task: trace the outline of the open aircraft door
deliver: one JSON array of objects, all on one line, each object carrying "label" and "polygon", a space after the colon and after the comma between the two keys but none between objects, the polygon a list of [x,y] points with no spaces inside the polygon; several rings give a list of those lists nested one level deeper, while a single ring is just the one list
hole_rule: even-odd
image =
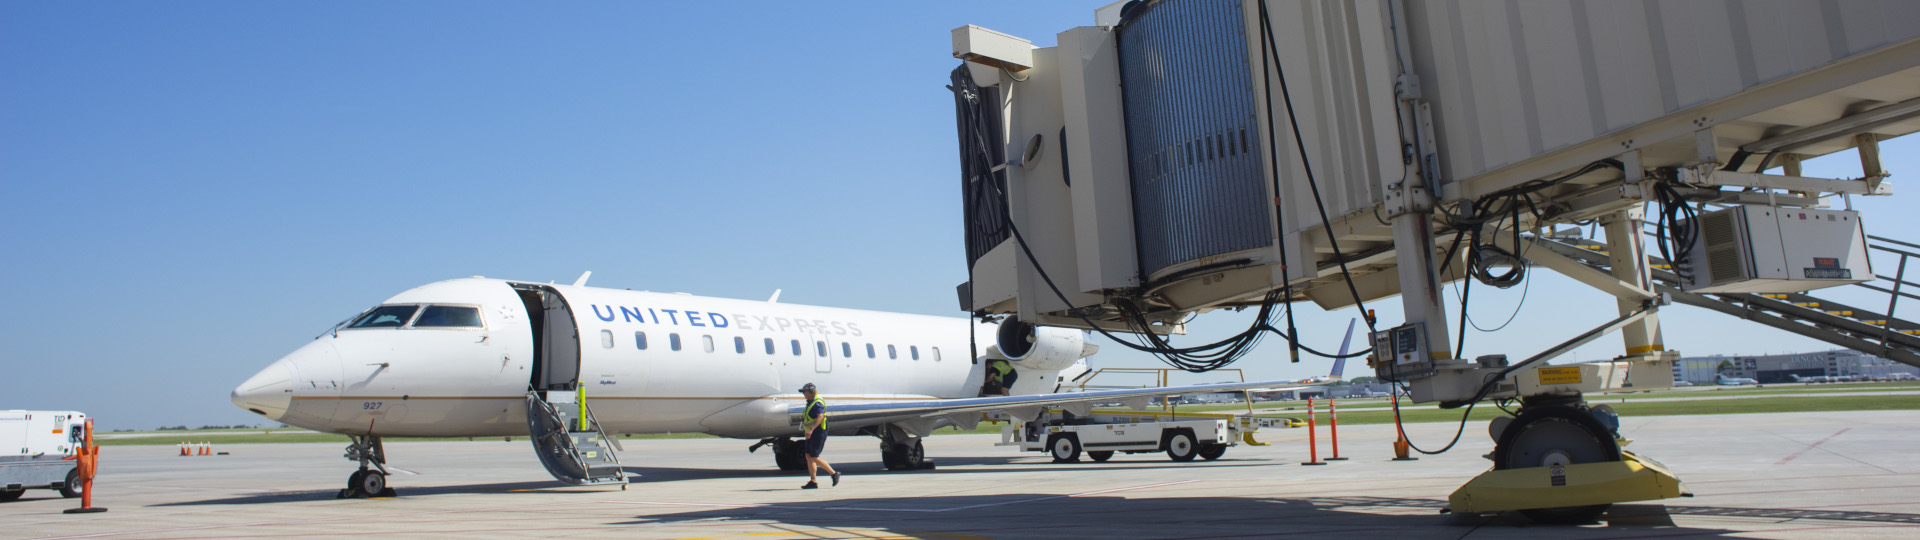
[{"label": "open aircraft door", "polygon": [[547,390],[572,390],[578,382],[581,356],[578,328],[573,312],[563,296],[551,287],[537,284],[516,284],[514,287],[525,307],[533,341],[533,369],[529,384],[531,391],[544,395]]}]

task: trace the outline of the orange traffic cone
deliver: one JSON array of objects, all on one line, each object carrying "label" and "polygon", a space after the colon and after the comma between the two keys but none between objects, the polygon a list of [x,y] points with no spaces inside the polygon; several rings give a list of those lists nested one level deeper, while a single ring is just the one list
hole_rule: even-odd
[{"label": "orange traffic cone", "polygon": [[179,445],[179,456],[185,457],[189,455],[188,450],[188,446],[186,442],[181,442]]}]

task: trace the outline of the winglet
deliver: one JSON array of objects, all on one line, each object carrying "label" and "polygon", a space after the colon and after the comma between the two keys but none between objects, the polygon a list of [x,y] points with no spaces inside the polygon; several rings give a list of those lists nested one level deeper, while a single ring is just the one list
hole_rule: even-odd
[{"label": "winglet", "polygon": [[572,285],[576,287],[584,287],[588,280],[591,275],[591,271],[585,271]]},{"label": "winglet", "polygon": [[767,301],[769,303],[777,303],[782,291],[781,289],[777,289]]}]

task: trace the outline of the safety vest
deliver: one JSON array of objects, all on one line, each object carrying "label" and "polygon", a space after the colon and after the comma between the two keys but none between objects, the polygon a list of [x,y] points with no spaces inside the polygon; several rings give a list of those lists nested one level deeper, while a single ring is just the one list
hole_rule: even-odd
[{"label": "safety vest", "polygon": [[1004,360],[995,360],[990,363],[990,368],[998,374],[1003,376],[1011,370],[1010,364]]},{"label": "safety vest", "polygon": [[827,426],[827,420],[825,410],[824,401],[817,396],[810,401],[805,414],[811,414],[815,405],[819,405],[820,414],[814,418],[809,418],[809,420],[817,420],[818,424],[814,428],[824,430]]}]

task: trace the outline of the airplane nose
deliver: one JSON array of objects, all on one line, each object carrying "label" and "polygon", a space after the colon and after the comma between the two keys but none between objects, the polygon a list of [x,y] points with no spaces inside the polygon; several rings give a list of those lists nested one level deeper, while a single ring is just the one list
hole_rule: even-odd
[{"label": "airplane nose", "polygon": [[292,376],[290,367],[283,362],[277,362],[248,379],[233,390],[230,400],[235,406],[277,421],[286,414],[291,402],[292,392]]}]

